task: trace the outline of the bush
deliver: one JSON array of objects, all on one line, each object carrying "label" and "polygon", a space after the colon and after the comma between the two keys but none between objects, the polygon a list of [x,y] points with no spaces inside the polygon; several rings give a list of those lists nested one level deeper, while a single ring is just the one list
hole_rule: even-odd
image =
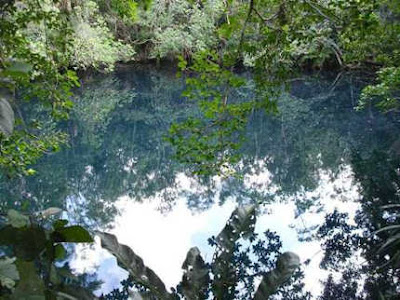
[{"label": "bush", "polygon": [[208,48],[216,45],[217,41],[215,32],[217,20],[223,9],[223,3],[219,0],[207,1],[201,5],[197,3],[193,3],[183,0],[165,1],[167,0],[155,0],[150,9],[146,11],[142,11],[137,24],[140,29],[138,36],[138,41],[150,41],[152,46],[149,54],[150,58],[162,58],[179,54],[188,54]]},{"label": "bush", "polygon": [[108,71],[113,69],[115,63],[119,61],[128,61],[132,59],[135,52],[131,46],[115,40],[112,34],[108,28],[104,19],[100,14],[97,4],[92,1],[87,1],[78,6],[74,7],[71,23],[73,31],[72,36],[72,43],[69,49],[70,55],[70,61],[72,65],[80,69],[86,69],[90,67],[97,69],[102,69]]}]

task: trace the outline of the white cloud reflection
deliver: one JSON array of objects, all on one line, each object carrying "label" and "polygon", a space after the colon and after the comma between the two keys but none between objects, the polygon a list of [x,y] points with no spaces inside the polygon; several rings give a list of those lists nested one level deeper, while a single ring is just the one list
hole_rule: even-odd
[{"label": "white cloud reflection", "polygon": [[[155,197],[150,201],[144,198],[142,203],[134,202],[127,196],[121,197],[116,205],[122,213],[115,220],[114,229],[110,231],[118,237],[119,242],[127,245],[133,249],[135,253],[142,257],[146,265],[153,269],[165,283],[167,287],[176,286],[181,279],[182,273],[181,266],[189,249],[194,246],[198,247],[206,261],[210,261],[212,257],[212,250],[207,243],[208,238],[219,233],[236,205],[234,199],[230,199],[221,206],[215,204],[208,210],[194,214],[186,207],[187,200],[182,192],[176,191],[178,198],[172,212],[162,214],[159,210],[161,198]],[[337,176],[332,180],[330,173],[325,171],[319,171],[320,182],[316,190],[289,197],[284,201],[266,206],[270,213],[259,216],[255,229],[257,233],[261,233],[268,229],[275,231],[280,235],[283,245],[283,251],[292,251],[298,254],[303,262],[311,258],[311,262],[305,269],[305,279],[306,289],[317,295],[321,292],[320,281],[327,277],[327,272],[318,268],[323,255],[319,242],[298,242],[298,230],[321,224],[326,214],[332,212],[336,208],[341,212],[347,212],[352,219],[358,207],[357,200],[359,199],[358,188],[354,183],[350,166],[345,166]],[[117,267],[115,260],[97,245],[88,250],[78,246],[74,257],[71,262],[71,267],[78,273],[96,271],[100,280],[106,281],[101,290],[106,293],[117,287],[120,280],[127,277],[126,272]],[[296,218],[296,208],[293,201],[302,197],[308,198],[317,197],[324,209],[307,211],[301,218]],[[263,171],[253,175],[246,175],[245,182],[248,187],[253,185],[272,190],[277,190],[276,186],[271,185],[271,175],[264,167]],[[178,174],[176,189],[188,189],[193,188],[193,180],[182,174]]]}]

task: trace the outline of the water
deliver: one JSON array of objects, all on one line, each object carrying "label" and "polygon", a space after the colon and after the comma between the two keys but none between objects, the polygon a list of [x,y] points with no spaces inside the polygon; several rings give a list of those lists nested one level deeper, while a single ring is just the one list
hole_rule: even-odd
[{"label": "water", "polygon": [[[377,299],[381,295],[394,300],[399,294],[398,270],[389,265],[377,270],[396,254],[395,250],[378,255],[377,250],[385,237],[371,239],[372,232],[385,225],[398,224],[398,218],[382,206],[399,202],[399,125],[395,118],[369,109],[359,112],[353,110],[364,79],[356,74],[343,74],[336,83],[335,77],[328,74],[293,79],[290,90],[281,98],[278,116],[255,112],[248,127],[246,142],[241,149],[242,159],[238,167],[243,178],[198,178],[192,175],[189,167],[179,163],[172,158],[173,150],[164,138],[171,123],[195,111],[194,106],[180,97],[183,87],[183,79],[177,79],[172,71],[146,68],[125,68],[112,75],[87,77],[77,94],[77,104],[71,119],[64,127],[71,135],[70,146],[56,154],[49,155],[36,166],[37,175],[29,178],[1,182],[0,198],[3,209],[27,207],[31,212],[53,206],[64,208],[63,218],[92,230],[102,230],[115,234],[120,242],[132,248],[163,281],[167,287],[175,287],[182,278],[182,264],[190,247],[198,247],[205,261],[211,263],[215,249],[208,244],[208,238],[218,235],[237,205],[259,202],[255,231],[261,237],[267,229],[276,233],[282,244],[269,247],[271,253],[258,263],[272,266],[278,252],[291,251],[299,255],[304,278],[298,278],[282,289],[277,299],[302,299],[324,297],[320,299]],[[94,245],[70,246],[69,264],[74,274],[90,274],[86,282],[97,280],[104,282],[94,289],[96,295],[105,294],[120,286],[120,281],[127,278],[128,273],[117,266],[115,258],[100,246],[98,238]],[[237,286],[243,298],[249,297],[244,294],[244,281]],[[247,253],[248,241],[242,241],[242,250]],[[248,253],[250,259],[257,262],[257,255]],[[263,237],[267,244],[274,239]],[[255,285],[261,280],[256,276]]]}]

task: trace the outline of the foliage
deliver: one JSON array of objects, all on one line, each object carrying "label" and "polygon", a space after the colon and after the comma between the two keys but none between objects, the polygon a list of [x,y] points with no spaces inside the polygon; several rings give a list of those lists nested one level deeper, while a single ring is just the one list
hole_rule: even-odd
[{"label": "foliage", "polygon": [[[221,174],[221,166],[228,165],[228,169],[239,162],[239,157],[235,154],[240,146],[240,134],[247,125],[247,121],[251,112],[262,109],[272,113],[276,111],[276,98],[284,89],[286,81],[305,66],[323,67],[327,65],[335,65],[341,68],[348,68],[365,63],[396,65],[397,57],[399,27],[396,17],[390,20],[378,11],[389,7],[389,2],[393,4],[389,10],[396,14],[396,5],[391,2],[359,1],[281,1],[253,0],[247,3],[233,2],[226,3],[220,21],[216,26],[213,33],[219,41],[214,49],[200,50],[188,59],[179,63],[182,69],[190,71],[187,80],[188,88],[184,95],[197,100],[201,113],[171,127],[171,142],[176,148],[177,158],[184,162],[192,164],[196,174]],[[226,99],[230,92],[244,85],[230,82],[228,77],[234,78],[239,66],[251,66],[254,100],[246,99],[233,104]],[[379,96],[389,94],[391,103],[398,92],[395,81],[398,76],[394,67],[389,69],[379,79],[386,82],[387,87],[379,87],[380,91],[368,88]],[[216,91],[215,85],[220,87],[221,91]],[[394,59],[390,58],[394,52]]]},{"label": "foliage", "polygon": [[365,87],[361,96],[360,101],[358,108],[364,108],[367,104],[371,102],[375,102],[375,104],[380,110],[384,112],[388,112],[392,111],[397,112],[399,109],[399,102],[400,80],[400,67],[386,67],[381,69],[377,72],[378,76],[378,83],[376,84]]},{"label": "foliage", "polygon": [[[389,217],[389,225],[380,228],[373,233],[378,235],[379,233],[388,232],[388,237],[384,238],[376,253],[380,256],[388,255],[388,260],[387,264],[392,264],[395,268],[400,266],[400,253],[399,249],[400,237],[400,226],[398,218],[395,217],[399,215],[395,213],[398,209],[399,205],[394,204],[381,207],[390,214]],[[394,217],[391,218],[392,214]],[[393,218],[393,221],[390,220]]]},{"label": "foliage", "polygon": [[[57,133],[44,135],[38,132],[42,124],[39,120],[32,120],[25,122],[20,110],[20,100],[13,99],[15,95],[25,101],[39,102],[47,107],[46,119],[58,119],[67,117],[72,103],[69,98],[71,94],[71,88],[78,84],[75,73],[67,69],[68,64],[65,50],[68,46],[68,27],[62,14],[57,10],[49,8],[49,2],[24,1],[17,5],[13,1],[1,3],[1,33],[0,38],[2,50],[0,57],[0,79],[2,94],[18,114],[14,113],[17,117],[13,135],[6,137],[1,135],[1,159],[0,163],[1,167],[10,173],[30,173],[28,166],[34,162],[49,149],[57,149],[66,138]],[[33,26],[39,27],[48,24],[46,34],[43,38],[45,43],[42,52],[33,46],[29,32],[29,28]]]},{"label": "foliage", "polygon": [[328,278],[325,283],[323,293],[318,299],[323,300],[332,300],[336,299],[345,300],[361,300],[362,298],[357,295],[357,290],[358,286],[354,279],[357,278],[357,275],[350,271],[346,271],[343,275],[339,282],[335,282],[333,278],[332,274],[329,274]]},{"label": "foliage", "polygon": [[129,275],[127,279],[120,282],[121,286],[122,286],[122,290],[118,288],[105,295],[101,295],[100,299],[103,300],[122,300],[129,299],[129,297],[132,293],[130,289],[130,288],[134,287],[135,284],[131,275]]},{"label": "foliage", "polygon": [[222,8],[222,1],[217,0],[200,2],[192,2],[184,0],[169,1],[161,0],[153,1],[149,9],[141,12],[138,19],[138,25],[140,29],[136,34],[135,39],[140,43],[144,43],[149,44],[146,50],[149,58],[158,58],[173,57],[178,54],[187,56],[195,52],[204,50],[215,47],[217,39],[214,34],[215,25],[220,15]]},{"label": "foliage", "polygon": [[15,282],[19,280],[20,279],[18,271],[14,263],[16,258],[10,258],[7,257],[0,259],[0,285],[6,288],[11,289],[15,286]]},{"label": "foliage", "polygon": [[125,17],[132,21],[136,21],[137,19],[137,14],[138,6],[137,2],[136,2],[132,0],[112,0],[111,3],[111,7],[119,16],[119,17],[123,18]]},{"label": "foliage", "polygon": [[[184,273],[181,283],[177,286],[176,293],[168,293],[163,283],[155,273],[144,265],[142,259],[138,256],[127,246],[119,244],[115,236],[102,232],[98,232],[102,242],[102,246],[116,256],[120,265],[129,271],[131,278],[124,282],[124,287],[122,291],[114,290],[111,294],[118,299],[125,299],[130,280],[139,286],[139,294],[149,297],[154,296],[158,299],[203,299],[208,299],[210,291],[215,299],[253,299],[266,299],[274,293],[290,295],[291,299],[308,299],[308,293],[304,293],[302,298],[296,282],[300,277],[298,272],[290,283],[294,283],[293,288],[285,291],[283,287],[289,280],[299,266],[299,258],[295,254],[287,252],[282,255],[279,250],[282,245],[277,235],[269,231],[265,232],[266,241],[257,238],[253,231],[255,220],[255,205],[244,207],[238,207],[232,214],[226,225],[217,238],[211,237],[208,241],[212,246],[216,246],[214,257],[210,265],[205,264],[197,248],[190,249],[183,265]],[[251,244],[243,249],[238,240],[242,237],[248,237]],[[256,277],[262,277],[262,283],[255,293],[254,284]],[[256,260],[251,259],[250,253],[256,256]],[[109,295],[105,295],[103,299],[109,299]],[[292,261],[289,257],[296,258]]]},{"label": "foliage", "polygon": [[99,148],[104,137],[103,136],[113,117],[115,112],[128,104],[133,102],[135,97],[135,93],[133,89],[125,88],[122,85],[116,78],[100,80],[101,84],[101,88],[97,89],[86,88],[77,93],[76,97],[76,103],[72,113],[74,118],[79,121],[79,130],[86,139],[88,144],[94,146],[95,148]]},{"label": "foliage", "polygon": [[[104,19],[100,13],[96,2],[92,1],[82,1],[80,5],[74,6],[70,22],[73,30],[71,37],[71,47],[68,49],[70,58],[69,63],[79,69],[84,69],[91,68],[109,71],[113,69],[116,62],[121,61],[130,61],[135,53],[132,47],[116,40],[108,28]],[[130,14],[135,12],[128,12]]]},{"label": "foliage", "polygon": [[59,131],[55,131],[52,133],[48,133],[36,135],[27,130],[16,130],[11,137],[5,138],[0,136],[1,147],[0,166],[7,172],[9,176],[18,175],[31,175],[35,174],[35,170],[29,167],[45,154],[60,150],[60,145],[66,143],[67,139],[67,135]]},{"label": "foliage", "polygon": [[144,265],[143,260],[136,254],[126,245],[119,244],[117,239],[114,235],[102,232],[97,233],[101,239],[101,246],[109,251],[117,258],[118,262],[124,269],[128,270],[134,281],[149,290],[153,294],[158,297],[162,299],[172,299],[166,289],[164,284],[158,276],[154,272],[154,271]]},{"label": "foliage", "polygon": [[234,211],[223,229],[217,237],[209,239],[209,244],[216,246],[216,249],[211,268],[213,275],[212,289],[215,299],[233,299],[238,292],[237,288],[239,280],[243,280],[237,271],[237,267],[235,263],[235,251],[238,246],[236,243],[242,236],[248,238],[254,233],[255,221],[256,221],[255,212],[256,207],[253,205],[248,205],[250,206],[239,207]]},{"label": "foliage", "polygon": [[[0,38],[2,50],[0,55],[1,121],[1,154],[0,167],[10,175],[33,175],[33,170],[29,167],[45,154],[59,149],[67,140],[66,135],[55,128],[55,121],[67,118],[73,103],[71,99],[73,88],[80,84],[75,72],[69,69],[72,65],[76,69],[96,68],[102,70],[111,70],[116,62],[130,60],[134,54],[133,47],[116,41],[99,12],[97,4],[92,1],[83,1],[80,5],[70,6],[71,10],[66,9],[57,1],[48,0],[42,1],[25,0],[20,2],[10,1],[2,2],[0,24],[2,29]],[[25,101],[33,102],[42,109],[39,118],[26,121],[22,112]],[[10,135],[14,126],[15,132]]]},{"label": "foliage", "polygon": [[[62,277],[54,264],[55,261],[59,261],[65,258],[66,252],[63,243],[89,243],[94,241],[88,232],[80,226],[66,226],[68,220],[55,220],[52,224],[51,230],[44,225],[37,222],[43,222],[53,214],[60,211],[54,208],[52,210],[37,214],[38,218],[24,215],[12,210],[8,212],[6,225],[3,224],[0,230],[0,244],[6,252],[11,251],[15,257],[14,259],[5,258],[0,260],[0,276],[2,285],[6,290],[1,289],[0,294],[5,299],[21,299],[27,297],[54,297],[62,292],[65,296],[69,294],[65,292],[65,287],[61,279]],[[15,265],[11,263],[15,261]]]},{"label": "foliage", "polygon": [[347,224],[348,214],[340,213],[335,209],[333,213],[326,215],[324,224],[318,228],[317,237],[321,239],[329,236],[329,239],[324,240],[322,243],[322,249],[324,249],[324,256],[320,264],[321,268],[335,270],[343,268],[341,264],[346,263],[353,253],[359,247],[358,243],[359,237],[351,235],[356,228],[355,226],[351,226]]},{"label": "foliage", "polygon": [[[326,217],[324,224],[318,228],[317,236],[322,240],[324,251],[323,267],[331,271],[341,271],[341,278],[328,277],[321,299],[396,299],[398,295],[399,284],[398,279],[400,275],[398,261],[398,240],[396,236],[398,232],[398,216],[395,211],[398,206],[398,196],[399,178],[396,170],[399,159],[398,155],[393,155],[389,158],[389,152],[386,145],[380,145],[385,151],[374,150],[371,154],[362,156],[354,152],[353,165],[356,178],[360,184],[361,201],[360,199],[360,207],[353,222],[347,214],[341,214],[336,211]],[[354,263],[360,256],[365,260],[361,265]]]},{"label": "foliage", "polygon": [[[311,54],[292,50],[289,45],[295,45],[294,41],[305,42],[307,46],[316,42],[307,35],[302,38],[301,34],[304,24],[323,22],[320,16],[315,17],[313,8],[296,1],[287,6],[283,3],[279,4],[275,3],[267,10],[264,1],[252,1],[247,5],[230,4],[225,7],[226,20],[216,28],[214,34],[219,34],[220,48],[218,52],[213,50],[203,51],[194,54],[192,64],[187,67],[187,61],[181,60],[180,65],[182,69],[195,74],[188,74],[187,83],[188,87],[184,95],[198,102],[201,113],[200,117],[190,118],[185,122],[172,126],[170,132],[170,140],[177,149],[177,157],[182,161],[195,165],[195,172],[201,174],[226,173],[220,167],[230,168],[239,161],[239,156],[234,154],[240,149],[241,134],[246,127],[249,116],[254,110],[263,110],[269,113],[277,113],[276,100],[282,89],[282,84],[290,75],[295,62],[300,56],[308,59]],[[244,86],[245,81],[235,74],[236,67],[241,61],[252,66],[254,86],[252,88],[254,94],[253,99],[246,99],[233,102],[230,96],[236,90]],[[264,13],[270,14],[273,21],[265,22]],[[311,14],[300,14],[303,9]]]},{"label": "foliage", "polygon": [[[56,117],[66,117],[71,104],[69,98],[71,94],[70,89],[78,84],[75,73],[66,69],[68,64],[65,50],[70,41],[65,33],[68,33],[68,27],[60,12],[54,9],[48,9],[48,2],[44,1],[40,6],[32,1],[28,1],[17,7],[13,5],[4,5],[1,20],[3,28],[1,38],[2,44],[1,69],[2,86],[8,88],[13,93],[18,92],[23,99],[32,100],[36,98],[51,107],[51,114]],[[34,47],[27,29],[35,24],[40,27],[43,23],[50,24],[45,38],[45,46],[44,53]]]},{"label": "foliage", "polygon": [[30,222],[28,217],[21,214],[14,210],[9,210],[7,214],[7,224],[8,224],[15,228],[20,228],[28,226]]},{"label": "foliage", "polygon": [[[227,70],[222,69],[218,63],[218,54],[214,52],[200,52],[194,58],[195,64],[187,69],[190,72],[194,72],[194,77],[186,78],[187,88],[184,95],[191,99],[195,99],[199,106],[202,117],[189,117],[186,121],[172,125],[169,132],[169,141],[177,148],[176,159],[194,167],[194,173],[201,175],[209,175],[215,173],[225,175],[229,170],[230,165],[238,162],[239,158],[237,151],[239,149],[246,123],[246,119],[256,104],[252,101],[241,103],[233,102],[231,98],[230,89],[242,87],[245,83],[243,79]],[[186,70],[186,63],[182,59],[181,64],[182,69]],[[267,102],[267,107],[271,104]]]},{"label": "foliage", "polygon": [[[378,102],[383,110],[396,110],[397,83],[399,58],[398,25],[399,5],[395,0],[342,1],[338,0],[317,1],[267,0],[253,0],[249,2],[231,1],[153,1],[150,6],[148,1],[105,0],[91,1],[42,1],[39,6],[30,0],[25,0],[18,6],[12,1],[5,2],[2,11],[2,44],[5,48],[2,52],[2,84],[9,86],[10,78],[17,81],[16,91],[28,99],[40,98],[50,106],[50,114],[66,117],[71,106],[70,89],[78,83],[75,75],[67,68],[111,70],[116,62],[131,60],[135,52],[133,46],[139,53],[140,57],[144,59],[174,57],[177,53],[187,59],[188,67],[182,65],[190,76],[188,83],[192,86],[186,94],[199,102],[200,112],[186,121],[171,128],[171,134],[177,136],[172,142],[182,156],[182,161],[193,163],[196,173],[220,172],[230,174],[230,168],[237,163],[242,134],[251,112],[261,109],[276,112],[276,96],[281,92],[286,80],[305,67],[316,67],[335,66],[343,69],[364,66],[373,66],[381,69],[377,78],[380,83],[366,88],[360,107],[371,97],[386,99]],[[231,95],[245,85],[231,82],[229,78],[237,77],[235,72],[242,66],[249,67],[252,72],[252,99],[232,103],[231,98],[225,106],[226,95]],[[216,78],[221,90],[205,102],[204,96],[198,95],[194,90],[214,90],[215,84],[211,82],[210,72],[225,74]],[[22,164],[29,159],[29,154],[24,158],[7,160],[7,168]],[[40,134],[26,137],[25,141],[31,149]],[[15,142],[6,147],[13,156]],[[41,157],[46,151],[40,151],[33,156]],[[26,66],[21,70],[11,64]],[[58,144],[66,140],[59,139],[53,143]],[[221,172],[221,167],[229,169]],[[193,146],[188,149],[185,144]]]}]

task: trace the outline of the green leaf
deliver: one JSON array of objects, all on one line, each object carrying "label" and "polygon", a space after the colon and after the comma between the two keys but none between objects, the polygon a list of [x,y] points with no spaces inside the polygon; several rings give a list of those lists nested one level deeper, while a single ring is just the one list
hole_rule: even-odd
[{"label": "green leaf", "polygon": [[54,258],[57,259],[61,259],[65,258],[66,254],[66,251],[63,245],[61,244],[57,244],[54,249]]},{"label": "green leaf", "polygon": [[75,225],[76,226],[71,226],[67,227],[57,228],[55,232],[53,232],[54,241],[57,242],[63,242],[84,243],[89,243],[93,242],[93,238],[91,236],[88,231],[87,231],[83,228],[81,226]]},{"label": "green leaf", "polygon": [[7,216],[7,224],[10,224],[12,227],[17,228],[27,227],[30,223],[29,218],[26,216],[21,214],[15,210],[12,209],[8,211]]},{"label": "green leaf", "polygon": [[399,244],[400,242],[400,233],[399,233],[392,236],[386,240],[384,244],[379,248],[377,252],[379,253],[386,249],[387,248],[393,246],[395,244]]},{"label": "green leaf", "polygon": [[226,250],[233,251],[234,244],[241,236],[245,237],[251,234],[254,230],[255,221],[256,221],[255,211],[256,205],[248,205],[246,206],[241,206],[235,209],[223,230],[220,233],[217,238],[217,242],[220,246]]},{"label": "green leaf", "polygon": [[3,259],[0,259],[0,282],[1,286],[11,289],[15,286],[15,281],[19,280],[20,279],[18,271],[16,266],[13,262],[17,259],[15,258],[9,258],[7,257]]},{"label": "green leaf", "polygon": [[36,175],[36,171],[34,169],[30,168],[27,170],[26,169],[26,174],[30,176],[34,175],[35,173]]},{"label": "green leaf", "polygon": [[20,73],[25,74],[29,73],[33,69],[32,65],[21,61],[14,61],[6,70],[6,71],[16,73]]},{"label": "green leaf", "polygon": [[213,283],[214,295],[217,299],[222,299],[225,295],[229,294],[229,290],[235,286],[238,280],[235,269],[232,265],[227,263],[227,262],[232,260],[236,242],[239,238],[249,236],[254,230],[254,226],[256,219],[255,213],[256,205],[248,205],[246,206],[241,206],[235,209],[226,224],[224,228],[216,238],[216,242],[219,246],[220,250],[213,263],[212,268],[214,275],[215,275]]},{"label": "green leaf", "polygon": [[43,282],[36,270],[34,262],[26,262],[21,260],[17,260],[16,263],[20,276],[20,281],[17,285],[15,291],[11,296],[10,299],[21,300],[44,300],[46,299],[44,295],[45,291],[45,287]]},{"label": "green leaf", "polygon": [[60,219],[58,220],[57,220],[53,223],[53,227],[55,230],[65,227],[66,224],[68,224],[68,220]]},{"label": "green leaf", "polygon": [[61,284],[61,278],[59,277],[57,269],[54,264],[51,264],[50,271],[50,282],[53,284],[57,285]]},{"label": "green leaf", "polygon": [[45,249],[47,241],[45,232],[44,232],[43,228],[35,227],[30,227],[16,228],[9,225],[0,229],[0,245],[13,246],[16,256],[24,260],[29,261],[36,259],[41,252]]}]

